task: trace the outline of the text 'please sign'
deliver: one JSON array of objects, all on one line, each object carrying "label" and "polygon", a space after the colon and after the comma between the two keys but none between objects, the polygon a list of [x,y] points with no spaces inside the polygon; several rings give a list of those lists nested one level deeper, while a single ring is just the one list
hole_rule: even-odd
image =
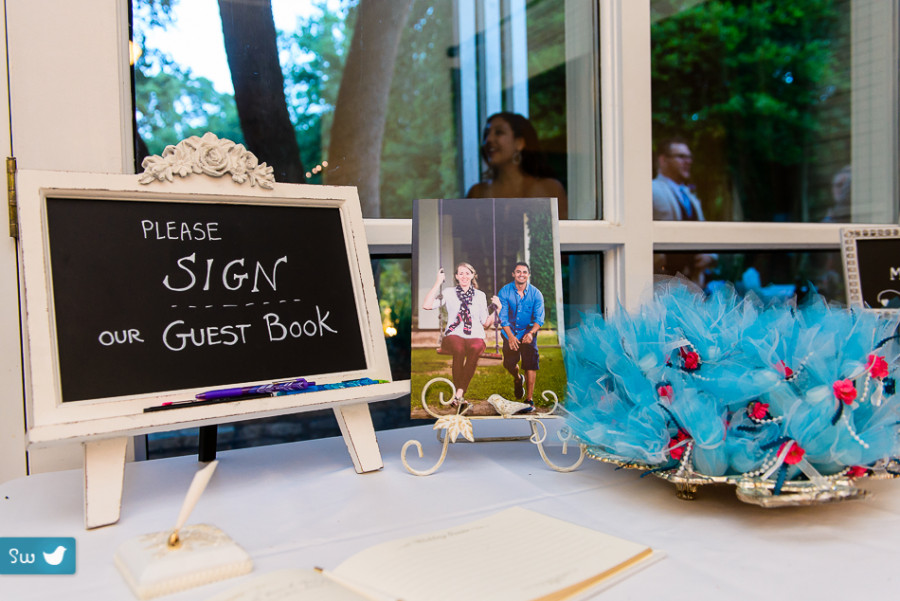
[{"label": "text 'please sign'", "polygon": [[366,368],[366,359],[340,210],[334,207],[219,204],[196,202],[159,202],[47,198],[47,221],[60,378],[63,402],[321,374],[345,372]]}]

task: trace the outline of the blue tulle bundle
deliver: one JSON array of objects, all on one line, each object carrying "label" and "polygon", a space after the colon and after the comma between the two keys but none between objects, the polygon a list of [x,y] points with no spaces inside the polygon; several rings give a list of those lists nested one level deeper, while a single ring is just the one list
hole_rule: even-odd
[{"label": "blue tulle bundle", "polygon": [[579,327],[567,333],[565,360],[569,384],[566,407],[568,423],[582,441],[614,459],[660,469],[684,469],[687,462],[692,471],[709,476],[741,476],[777,479],[776,493],[784,479],[805,478],[816,480],[835,474],[861,476],[878,462],[900,456],[900,397],[895,389],[900,361],[897,320],[871,311],[839,308],[812,294],[800,307],[791,301],[765,304],[753,295],[741,297],[727,287],[707,296],[679,279],[658,283],[653,298],[633,314],[620,310],[608,318],[587,314]]}]

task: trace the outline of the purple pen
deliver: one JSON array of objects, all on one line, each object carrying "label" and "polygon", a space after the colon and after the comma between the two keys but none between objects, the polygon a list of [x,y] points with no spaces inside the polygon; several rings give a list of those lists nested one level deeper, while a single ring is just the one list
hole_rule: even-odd
[{"label": "purple pen", "polygon": [[295,391],[305,389],[309,384],[303,377],[295,380],[247,387],[222,389],[206,391],[199,393],[194,397],[198,400],[208,400],[226,398],[232,397],[239,398],[243,396],[259,394],[272,394],[283,391]]},{"label": "purple pen", "polygon": [[266,392],[265,390],[259,390],[260,388],[264,388],[271,385],[222,389],[206,391],[196,394],[195,398],[198,400],[207,400],[231,397],[237,397]]}]

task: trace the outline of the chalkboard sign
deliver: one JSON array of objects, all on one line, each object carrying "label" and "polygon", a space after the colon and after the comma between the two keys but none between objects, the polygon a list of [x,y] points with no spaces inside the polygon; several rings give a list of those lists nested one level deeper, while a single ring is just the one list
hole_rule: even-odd
[{"label": "chalkboard sign", "polygon": [[[119,520],[127,442],[130,436],[188,427],[199,427],[319,409],[332,409],[357,472],[370,472],[384,467],[367,403],[392,399],[409,393],[409,381],[392,382],[359,201],[355,188],[285,184],[249,185],[245,170],[230,178],[206,171],[168,179],[164,158],[159,170],[153,177],[21,170],[16,173],[19,272],[24,316],[23,346],[27,445],[32,448],[81,442],[84,451],[85,525],[90,529]],[[210,396],[201,393],[303,378],[317,386],[293,393]],[[180,144],[218,142],[220,151],[230,143],[204,138]]]},{"label": "chalkboard sign", "polygon": [[842,250],[848,301],[848,305],[868,308],[881,311],[893,311],[900,310],[900,227],[878,227],[876,228],[847,228],[842,230]]},{"label": "chalkboard sign", "polygon": [[59,367],[63,402],[214,386],[229,382],[269,381],[314,374],[325,374],[366,369],[366,362],[340,211],[337,207],[272,206],[186,202],[147,202],[111,199],[46,198],[47,225]]},{"label": "chalkboard sign", "polygon": [[[142,186],[136,176],[33,171],[18,171],[19,256],[25,314],[24,352],[28,444],[41,446],[236,421],[314,409],[334,408],[345,435],[356,432],[348,447],[370,446],[359,463],[381,466],[366,403],[398,397],[408,391],[408,382],[392,383],[358,196],[353,188],[274,183],[272,190],[242,185],[227,178],[197,177]],[[364,378],[386,383],[341,390],[325,389],[293,395],[245,399],[201,406],[189,402],[201,391],[256,385],[297,378],[328,384]]]}]

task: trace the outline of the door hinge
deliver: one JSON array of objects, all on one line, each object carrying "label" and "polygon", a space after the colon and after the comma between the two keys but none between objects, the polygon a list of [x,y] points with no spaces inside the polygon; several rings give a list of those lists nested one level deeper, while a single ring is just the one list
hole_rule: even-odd
[{"label": "door hinge", "polygon": [[7,173],[8,199],[9,227],[9,236],[18,239],[17,195],[16,186],[16,161],[15,157],[7,157],[6,161]]}]

